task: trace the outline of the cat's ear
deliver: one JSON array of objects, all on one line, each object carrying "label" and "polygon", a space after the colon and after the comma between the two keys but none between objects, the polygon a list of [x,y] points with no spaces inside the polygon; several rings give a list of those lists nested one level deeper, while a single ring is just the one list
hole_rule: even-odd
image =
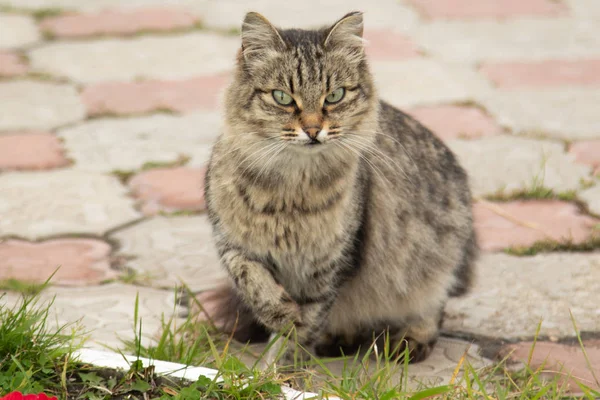
[{"label": "cat's ear", "polygon": [[245,59],[264,52],[275,51],[281,51],[285,49],[286,45],[276,28],[261,14],[254,12],[250,12],[246,14],[242,27],[242,54]]},{"label": "cat's ear", "polygon": [[359,50],[363,50],[364,46],[363,33],[363,13],[356,11],[347,14],[338,21],[327,31],[327,35],[323,45],[327,48],[333,48],[339,46],[341,47],[352,48]]}]

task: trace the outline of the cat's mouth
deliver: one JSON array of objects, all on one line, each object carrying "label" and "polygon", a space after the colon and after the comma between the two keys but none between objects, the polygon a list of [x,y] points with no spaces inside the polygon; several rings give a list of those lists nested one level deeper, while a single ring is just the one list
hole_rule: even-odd
[{"label": "cat's mouth", "polygon": [[321,145],[322,143],[318,140],[316,138],[312,138],[312,139],[305,143],[305,146],[312,146]]}]

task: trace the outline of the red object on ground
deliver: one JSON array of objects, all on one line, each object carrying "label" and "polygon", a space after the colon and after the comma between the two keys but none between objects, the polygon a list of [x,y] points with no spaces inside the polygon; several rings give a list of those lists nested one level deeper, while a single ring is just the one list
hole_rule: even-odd
[{"label": "red object on ground", "polygon": [[49,397],[44,393],[34,394],[30,394],[24,395],[20,392],[12,392],[0,398],[0,400],[58,400],[57,397]]}]

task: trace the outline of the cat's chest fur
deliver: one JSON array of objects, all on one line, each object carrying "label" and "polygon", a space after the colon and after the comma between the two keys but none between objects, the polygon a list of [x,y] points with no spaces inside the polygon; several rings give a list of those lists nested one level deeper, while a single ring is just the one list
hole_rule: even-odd
[{"label": "cat's chest fur", "polygon": [[257,256],[270,259],[284,280],[299,279],[311,273],[312,266],[319,263],[327,262],[347,240],[348,234],[352,227],[352,197],[354,193],[352,183],[343,177],[328,185],[323,185],[309,179],[299,180],[293,184],[268,188],[246,184],[244,179],[231,179],[226,185],[222,185],[215,189],[214,200],[221,223],[221,228],[231,242]]}]

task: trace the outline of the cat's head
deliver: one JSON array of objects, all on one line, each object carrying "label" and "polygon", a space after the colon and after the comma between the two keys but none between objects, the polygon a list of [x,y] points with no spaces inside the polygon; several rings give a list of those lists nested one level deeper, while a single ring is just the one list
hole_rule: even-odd
[{"label": "cat's head", "polygon": [[300,154],[317,154],[324,151],[333,152],[350,147],[355,148],[364,138],[374,135],[378,101],[366,59],[363,38],[363,18],[360,12],[349,13],[331,26],[317,30],[277,29],[262,15],[252,12],[247,14],[242,26],[242,44],[238,56],[235,78],[226,94],[226,115],[228,135],[233,136],[235,141],[259,142],[272,149],[278,148]]}]

